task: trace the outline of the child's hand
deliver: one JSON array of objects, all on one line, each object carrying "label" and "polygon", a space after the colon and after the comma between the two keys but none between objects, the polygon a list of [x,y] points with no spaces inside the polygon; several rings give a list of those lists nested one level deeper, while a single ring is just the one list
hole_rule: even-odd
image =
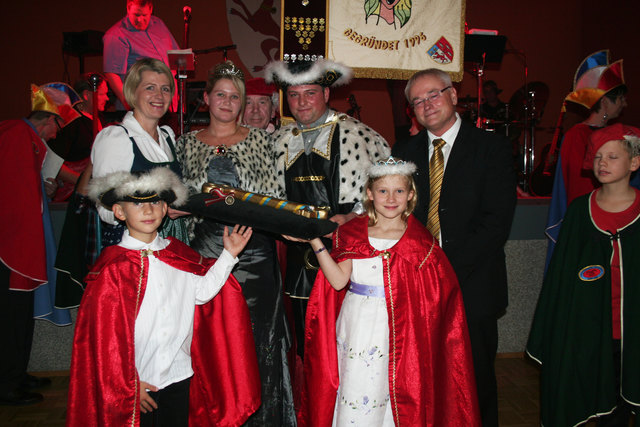
[{"label": "child's hand", "polygon": [[140,381],[140,396],[141,412],[146,414],[147,412],[151,412],[158,407],[156,403],[150,396],[147,391],[147,389],[154,392],[158,391],[157,387],[142,381]]},{"label": "child's hand", "polygon": [[227,227],[225,226],[223,234],[223,244],[225,249],[235,258],[243,250],[250,238],[252,234],[252,227],[242,226],[242,227],[236,224],[230,234]]}]

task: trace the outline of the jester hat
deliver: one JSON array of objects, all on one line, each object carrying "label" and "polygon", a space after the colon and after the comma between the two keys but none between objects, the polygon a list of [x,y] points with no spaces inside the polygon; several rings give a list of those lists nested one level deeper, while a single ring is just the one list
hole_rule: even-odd
[{"label": "jester hat", "polygon": [[49,112],[58,116],[63,120],[65,126],[80,116],[78,112],[72,107],[82,100],[73,89],[68,85],[64,83],[48,83],[40,86],[31,85],[31,96],[32,112],[39,111]]},{"label": "jester hat", "polygon": [[590,55],[583,60],[575,73],[573,91],[566,98],[566,100],[579,104],[590,110],[596,102],[609,91],[625,84],[622,65],[623,59],[610,64],[609,54],[609,50],[601,50]]}]

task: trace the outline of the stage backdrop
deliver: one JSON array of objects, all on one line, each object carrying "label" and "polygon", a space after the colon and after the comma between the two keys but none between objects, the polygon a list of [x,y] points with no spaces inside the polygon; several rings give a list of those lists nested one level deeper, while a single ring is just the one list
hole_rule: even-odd
[{"label": "stage backdrop", "polygon": [[463,72],[465,0],[395,0],[391,3],[387,0],[328,0],[328,31],[326,57],[344,63],[354,69],[355,77],[378,78],[407,79],[417,71],[427,68],[437,68],[450,73],[454,81],[461,81]]},{"label": "stage backdrop", "polygon": [[[280,2],[273,0],[226,0],[227,19],[230,33],[233,43],[237,45],[237,53],[253,77],[262,77],[262,70],[268,62],[280,59],[279,53],[280,41]],[[224,8],[218,12],[223,14]],[[246,76],[247,80],[252,76]]]}]

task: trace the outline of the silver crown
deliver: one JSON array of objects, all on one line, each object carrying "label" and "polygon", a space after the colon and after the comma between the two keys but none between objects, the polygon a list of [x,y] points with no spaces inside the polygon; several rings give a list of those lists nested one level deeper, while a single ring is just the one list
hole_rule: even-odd
[{"label": "silver crown", "polygon": [[230,61],[226,61],[215,66],[215,67],[211,73],[211,77],[215,78],[236,77],[244,81],[244,75],[241,69],[237,67]]},{"label": "silver crown", "polygon": [[369,168],[368,173],[368,177],[375,178],[388,175],[400,175],[411,176],[416,170],[416,166],[414,163],[395,158],[391,156],[387,159],[378,161]]}]

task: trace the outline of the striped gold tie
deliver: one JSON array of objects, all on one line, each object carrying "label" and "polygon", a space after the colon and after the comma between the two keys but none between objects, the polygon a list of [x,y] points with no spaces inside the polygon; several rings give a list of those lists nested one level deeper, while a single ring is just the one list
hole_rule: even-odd
[{"label": "striped gold tie", "polygon": [[440,230],[440,223],[438,210],[444,170],[444,157],[442,152],[442,148],[446,142],[442,139],[438,138],[433,140],[434,150],[429,164],[430,194],[430,200],[428,212],[427,228],[435,238],[439,238]]}]

